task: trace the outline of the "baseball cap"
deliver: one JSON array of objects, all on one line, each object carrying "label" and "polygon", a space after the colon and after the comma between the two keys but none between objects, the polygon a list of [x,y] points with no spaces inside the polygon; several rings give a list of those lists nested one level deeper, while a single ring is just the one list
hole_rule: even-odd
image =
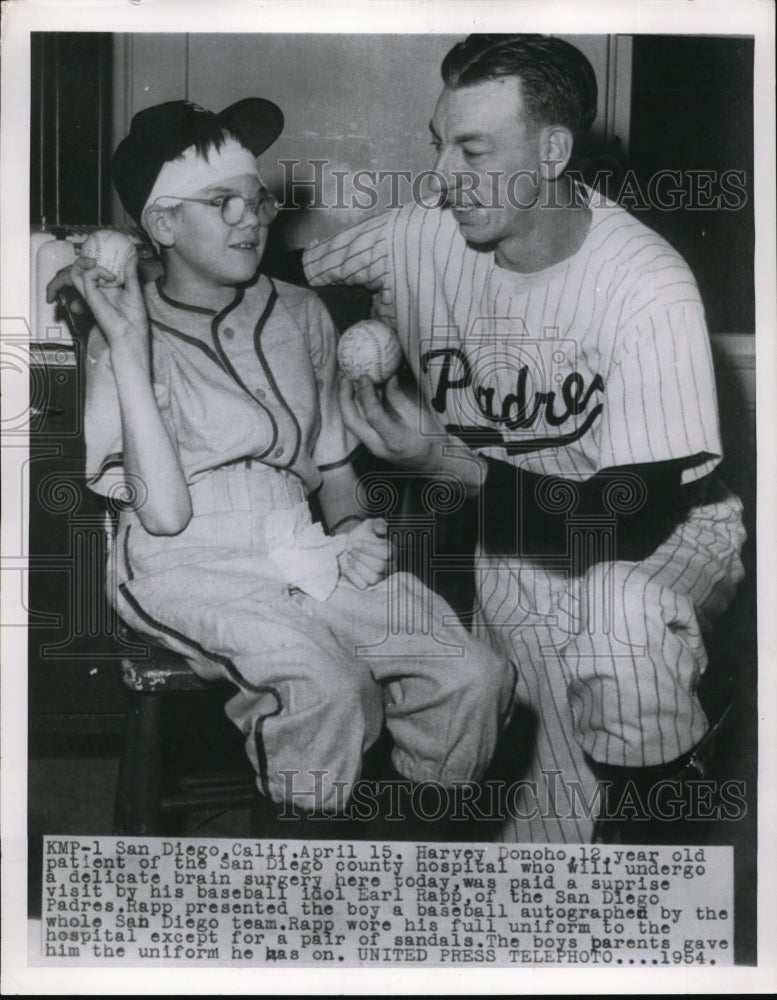
[{"label": "baseball cap", "polygon": [[168,102],[147,108],[134,115],[129,132],[116,149],[111,166],[114,185],[126,211],[140,225],[144,205],[164,164],[179,157],[184,151],[213,132],[214,128],[223,128],[235,136],[254,156],[258,156],[270,146],[282,131],[284,118],[280,108],[272,102],[259,98],[246,98],[215,114],[193,103],[182,100]]}]

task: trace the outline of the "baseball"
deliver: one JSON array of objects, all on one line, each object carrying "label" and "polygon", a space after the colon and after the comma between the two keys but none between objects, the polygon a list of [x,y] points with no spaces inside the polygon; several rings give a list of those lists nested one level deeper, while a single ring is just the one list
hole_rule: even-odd
[{"label": "baseball", "polygon": [[112,284],[118,286],[124,284],[124,271],[127,260],[134,250],[134,245],[131,239],[118,231],[110,230],[100,230],[89,235],[81,249],[81,256],[94,259],[98,266],[112,273],[115,277],[114,282],[105,284]]},{"label": "baseball", "polygon": [[337,355],[340,368],[349,379],[356,380],[362,375],[366,375],[375,383],[383,383],[395,373],[401,364],[402,354],[400,343],[394,331],[384,323],[376,320],[365,320],[352,325],[342,335],[338,344]]}]

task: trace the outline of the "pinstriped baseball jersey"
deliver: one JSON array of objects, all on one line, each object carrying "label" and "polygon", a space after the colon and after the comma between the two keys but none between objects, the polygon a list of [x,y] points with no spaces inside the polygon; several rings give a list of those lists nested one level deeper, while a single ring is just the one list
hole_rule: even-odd
[{"label": "pinstriped baseball jersey", "polygon": [[[335,395],[336,333],[327,312],[313,292],[259,276],[251,285],[238,289],[230,306],[218,312],[173,301],[154,283],[143,289],[152,328],[153,378],[158,405],[178,449],[187,482],[195,482],[215,466],[249,458],[296,473],[311,492],[321,483],[321,469],[345,461],[357,444],[343,425]],[[107,344],[98,330],[90,337],[85,424],[89,486],[103,493],[120,480],[122,428],[116,389]]]},{"label": "pinstriped baseball jersey", "polygon": [[454,433],[479,451],[537,473],[585,479],[601,468],[685,458],[684,482],[705,476],[721,459],[714,381],[704,315],[695,280],[681,257],[661,238],[616,205],[592,200],[590,231],[580,250],[572,257],[540,272],[524,275],[496,266],[492,252],[467,245],[451,213],[416,205],[368,221],[305,252],[304,267],[311,284],[362,283],[375,294],[375,312],[397,330],[407,357],[431,404]]},{"label": "pinstriped baseball jersey", "polygon": [[[601,469],[679,460],[686,485],[707,476],[721,458],[715,389],[707,330],[695,280],[681,258],[666,242],[620,208],[592,198],[590,229],[577,254],[537,273],[515,273],[496,266],[493,252],[467,245],[450,213],[414,205],[366,222],[306,251],[303,260],[310,283],[363,283],[373,292],[376,314],[395,327],[427,401],[451,431],[478,451],[536,474],[585,480]],[[739,500],[724,490],[679,515],[675,529],[644,562],[618,561],[615,537],[595,523],[582,526],[581,544],[597,544],[599,555],[584,573],[576,571],[572,554],[534,558],[477,556],[475,570],[479,627],[495,647],[518,665],[516,696],[533,744],[519,764],[524,782],[502,834],[504,840],[571,841],[590,839],[597,808],[597,781],[590,759],[631,768],[672,761],[695,745],[708,728],[696,688],[708,661],[700,632],[729,604],[742,573],[740,554],[744,536]]]}]

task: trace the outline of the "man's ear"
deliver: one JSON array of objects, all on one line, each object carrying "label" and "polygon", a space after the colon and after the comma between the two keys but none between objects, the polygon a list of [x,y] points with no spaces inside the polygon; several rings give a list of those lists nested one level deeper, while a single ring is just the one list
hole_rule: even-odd
[{"label": "man's ear", "polygon": [[559,179],[571,158],[573,147],[573,136],[570,130],[564,126],[555,125],[543,128],[541,170],[542,176],[546,181],[553,182]]},{"label": "man's ear", "polygon": [[172,226],[172,214],[170,209],[152,205],[145,210],[143,221],[144,227],[153,241],[160,246],[171,247],[174,243],[174,234]]}]

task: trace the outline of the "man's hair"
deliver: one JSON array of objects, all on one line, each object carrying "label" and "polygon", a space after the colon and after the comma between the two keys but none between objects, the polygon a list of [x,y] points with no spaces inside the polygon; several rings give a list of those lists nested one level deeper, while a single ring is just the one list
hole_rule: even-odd
[{"label": "man's hair", "polygon": [[533,34],[514,35],[474,34],[454,46],[443,60],[441,71],[446,86],[457,89],[504,77],[515,76],[520,80],[522,96],[528,112],[536,125],[563,125],[571,131],[576,141],[584,139],[597,113],[597,82],[591,63],[576,47],[558,38]]}]

